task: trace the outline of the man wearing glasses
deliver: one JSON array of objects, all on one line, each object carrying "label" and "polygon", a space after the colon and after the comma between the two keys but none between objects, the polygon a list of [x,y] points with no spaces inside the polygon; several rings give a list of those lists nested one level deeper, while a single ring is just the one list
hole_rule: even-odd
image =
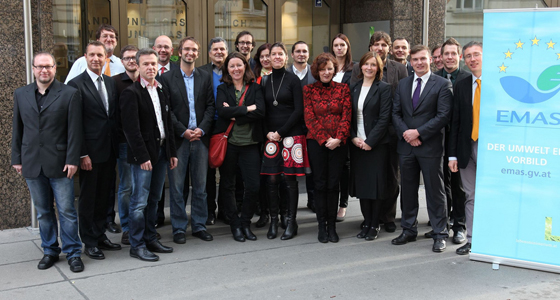
[{"label": "man wearing glasses", "polygon": [[253,35],[248,31],[242,31],[236,36],[235,44],[237,51],[244,55],[248,62],[251,69],[254,71],[256,63],[252,57],[251,59],[251,54],[256,44]]},{"label": "man wearing glasses", "polygon": [[[106,62],[102,69],[102,74],[109,76],[113,76],[125,72],[125,69],[120,59],[114,55],[114,51],[117,45],[118,39],[118,32],[113,26],[106,24],[102,24],[98,29],[96,33],[96,39],[101,42],[105,46],[107,53],[107,57]],[[69,81],[83,73],[88,66],[84,57],[79,57],[73,64],[65,80],[66,85]]]},{"label": "man wearing glasses", "polygon": [[171,39],[165,35],[157,37],[152,48],[157,52],[158,69],[157,72],[156,80],[160,81],[160,76],[166,72],[179,68],[179,66],[170,62],[171,55],[173,54],[173,47]]},{"label": "man wearing glasses", "polygon": [[[11,164],[16,171],[26,179],[32,200],[37,210],[43,251],[44,255],[37,267],[42,270],[50,268],[58,260],[60,252],[65,252],[71,272],[81,272],[84,268],[81,258],[81,242],[78,233],[78,223],[76,210],[74,206],[74,182],[73,177],[79,166],[82,141],[82,99],[80,93],[74,88],[65,85],[55,79],[56,67],[54,56],[50,53],[42,52],[36,54],[33,60],[33,74],[37,81],[14,91],[13,128]],[[61,250],[58,241],[58,228],[54,205],[55,198],[59,218],[62,246]]]}]

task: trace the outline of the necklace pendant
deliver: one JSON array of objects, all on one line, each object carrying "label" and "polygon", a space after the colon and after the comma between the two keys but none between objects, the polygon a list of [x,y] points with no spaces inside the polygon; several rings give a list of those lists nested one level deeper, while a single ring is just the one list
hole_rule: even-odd
[{"label": "necklace pendant", "polygon": [[278,106],[278,102],[275,100],[274,99],[273,104],[274,106]]}]

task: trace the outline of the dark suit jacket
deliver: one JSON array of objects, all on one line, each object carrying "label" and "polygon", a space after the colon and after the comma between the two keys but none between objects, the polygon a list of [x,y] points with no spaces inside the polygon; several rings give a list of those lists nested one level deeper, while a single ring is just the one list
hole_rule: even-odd
[{"label": "dark suit jacket", "polygon": [[[161,138],[153,103],[150,95],[146,88],[144,88],[140,82],[136,81],[133,85],[123,91],[120,102],[121,110],[126,112],[126,116],[122,117],[123,130],[128,144],[127,162],[131,164],[141,164],[150,160],[154,166],[158,161]],[[166,137],[164,141],[167,159],[177,156],[173,134],[173,124],[170,107],[167,94],[163,92],[161,88],[157,88],[164,130]]]},{"label": "dark suit jacket", "polygon": [[[241,125],[248,124],[252,124],[252,129],[253,141],[260,142],[264,141],[264,134],[262,120],[265,115],[265,104],[261,86],[254,82],[249,84],[249,88],[246,92],[243,105],[239,107],[236,103],[235,88],[233,84],[223,84],[218,86],[217,99],[217,109],[219,117],[214,130],[214,134],[225,132],[231,121],[231,118],[235,118],[235,123]],[[246,106],[252,105],[256,103],[257,109],[251,112],[247,112]],[[228,103],[229,107],[223,107],[223,102]]]},{"label": "dark suit jacket", "polygon": [[212,75],[213,70],[213,66],[212,62],[210,62],[202,66],[198,67],[198,69],[203,70],[209,74]]},{"label": "dark suit jacket", "polygon": [[406,66],[405,66],[407,70],[408,74],[408,76],[414,75],[414,70],[411,64],[409,63],[411,62],[407,62]]},{"label": "dark suit jacket", "polygon": [[117,158],[118,150],[118,135],[116,129],[116,102],[117,94],[114,80],[110,76],[103,75],[105,86],[107,91],[109,107],[109,114],[106,113],[105,107],[96,87],[86,70],[80,75],[70,81],[68,85],[76,88],[80,91],[82,99],[82,115],[84,138],[81,151],[81,156],[89,155],[92,163],[101,163],[105,162],[110,158],[112,153]]},{"label": "dark suit jacket", "polygon": [[119,143],[126,143],[126,139],[123,133],[122,128],[121,119],[120,96],[123,91],[131,85],[133,84],[133,82],[126,72],[125,73],[121,73],[111,77],[115,80],[117,92],[116,113],[116,124],[118,133]]},{"label": "dark suit jacket", "polygon": [[[391,89],[390,85],[384,82],[375,81],[370,88],[363,105],[363,113],[362,111],[365,132],[367,136],[365,142],[372,148],[380,144],[384,144],[389,142],[389,137],[387,133],[391,117],[392,102]],[[351,124],[350,139],[357,137],[357,115],[359,98],[363,82],[362,80],[350,87],[352,103],[352,119]]]},{"label": "dark suit jacket", "polygon": [[74,88],[65,85],[55,79],[49,89],[48,95],[41,110],[38,109],[35,93],[38,84],[34,83],[17,89],[14,93],[13,125],[11,165],[22,164],[22,175],[26,178],[34,178],[40,175],[41,168],[47,178],[58,178],[67,177],[63,169],[66,164],[78,166],[80,161],[80,152],[83,138],[82,131],[82,101],[80,93]]},{"label": "dark suit jacket", "polygon": [[[395,95],[393,111],[393,124],[399,138],[397,146],[397,153],[404,155],[408,155],[413,152],[417,157],[438,157],[443,155],[444,128],[450,120],[453,99],[451,82],[435,74],[431,74],[419,98],[418,106],[414,110],[412,104],[412,89],[414,76],[410,76],[400,81]],[[417,129],[420,135],[421,145],[417,147],[413,147],[405,141],[402,135],[407,129]]]},{"label": "dark suit jacket", "polygon": [[[387,83],[391,85],[392,97],[393,97],[398,84],[400,80],[407,77],[408,75],[406,67],[402,64],[392,60],[388,59],[386,61],[387,72],[387,76],[382,78],[382,81]],[[360,72],[359,64],[355,64],[352,71],[352,75],[351,82],[352,84],[356,83],[362,79],[357,78]]]},{"label": "dark suit jacket", "polygon": [[[301,83],[302,89],[303,87],[304,86],[316,82],[316,79],[312,76],[310,66],[311,65],[307,64],[307,72],[305,77],[301,80],[300,79]],[[286,71],[290,73],[294,73],[293,70],[293,66],[291,63],[286,69]]]},{"label": "dark suit jacket", "polygon": [[[454,83],[453,84],[453,88],[455,88],[456,84],[463,79],[471,76],[471,72],[465,69],[461,68],[459,68],[459,72],[458,73]],[[444,71],[443,67],[442,69],[435,72],[433,73],[439,76],[443,77],[443,69]],[[444,77],[444,78],[448,79],[445,77]]]},{"label": "dark suit jacket", "polygon": [[[180,68],[167,72],[162,77],[162,82],[164,89],[169,94],[171,107],[175,118],[173,127],[174,127],[175,144],[178,149],[182,143],[183,138],[181,136],[186,130],[188,126],[190,114],[186,86]],[[211,135],[215,112],[215,106],[214,95],[212,85],[212,75],[198,68],[194,68],[194,99],[197,127],[203,130],[205,134],[200,140],[208,147],[210,135]]]},{"label": "dark suit jacket", "polygon": [[471,138],[473,118],[472,117],[472,82],[473,78],[472,75],[457,82],[454,88],[454,94],[453,111],[451,123],[451,128],[449,138],[449,142],[447,150],[450,157],[457,157],[459,168],[466,168],[468,164],[471,154]]},{"label": "dark suit jacket", "polygon": [[[172,62],[170,62],[170,70],[164,73],[165,74],[170,72],[174,70],[180,69],[180,67],[179,65]],[[159,70],[155,78],[157,81],[161,83],[161,76],[159,72]]]}]

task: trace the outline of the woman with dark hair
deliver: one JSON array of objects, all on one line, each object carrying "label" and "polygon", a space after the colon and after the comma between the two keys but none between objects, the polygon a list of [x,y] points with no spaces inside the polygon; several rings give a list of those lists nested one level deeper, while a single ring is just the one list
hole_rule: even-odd
[{"label": "woman with dark hair", "polygon": [[303,87],[304,98],[304,113],[305,123],[308,129],[307,140],[308,149],[315,189],[315,205],[317,218],[319,226],[318,239],[321,243],[332,242],[338,242],[339,238],[336,232],[336,221],[339,192],[339,183],[342,169],[347,158],[348,149],[346,143],[350,133],[351,110],[350,90],[347,84],[337,83],[332,80],[338,63],[331,53],[323,53],[316,57],[311,67],[311,71],[317,82]]},{"label": "woman with dark hair", "polygon": [[301,84],[299,78],[295,75],[286,71],[285,67],[288,59],[287,51],[283,43],[278,42],[271,46],[271,54],[272,74],[263,78],[263,90],[266,108],[265,123],[266,140],[261,175],[267,176],[266,188],[271,220],[267,238],[272,239],[277,237],[279,206],[279,187],[282,176],[285,183],[288,206],[288,211],[286,219],[287,226],[281,238],[283,240],[290,239],[297,235],[298,226],[296,220],[299,192],[296,176],[303,176],[310,171],[307,153],[307,147],[304,130],[303,107],[303,97]]},{"label": "woman with dark hair", "polygon": [[335,57],[337,62],[337,66],[334,77],[333,76],[333,81],[341,83],[345,83],[349,85],[351,77],[352,70],[354,63],[352,60],[351,48],[349,40],[345,34],[339,33],[335,37],[332,41],[331,46],[331,52]]},{"label": "woman with dark hair", "polygon": [[[243,242],[247,239],[252,240],[258,239],[250,229],[251,218],[253,217],[255,202],[259,192],[260,182],[259,174],[260,166],[259,143],[263,142],[264,138],[261,122],[265,112],[265,107],[261,87],[254,80],[254,76],[244,56],[237,52],[233,52],[228,55],[222,68],[223,76],[221,80],[224,84],[218,86],[216,105],[219,118],[216,122],[214,133],[222,133],[226,131],[229,125],[233,122],[233,126],[229,135],[226,155],[220,170],[220,187],[227,214],[231,221],[230,225],[233,236],[236,241]],[[235,191],[236,169],[238,163],[241,167],[241,172],[244,184],[244,196],[240,216],[238,215],[234,195]]]},{"label": "woman with dark hair", "polygon": [[260,84],[262,77],[271,73],[272,69],[270,55],[270,50],[272,45],[269,43],[265,43],[258,48],[256,53],[254,57],[255,64],[254,74],[256,78],[256,82]]},{"label": "woman with dark hair", "polygon": [[383,74],[383,62],[376,52],[368,52],[359,60],[360,72],[358,76],[361,80],[357,82],[350,87],[352,99],[352,117],[350,138],[352,143],[350,143],[350,195],[359,198],[361,210],[365,220],[362,229],[356,237],[371,240],[377,239],[379,231],[379,213],[383,196],[387,183],[387,175],[386,170],[389,157],[388,146],[389,138],[387,134],[391,113],[392,106],[391,85],[381,81]]}]

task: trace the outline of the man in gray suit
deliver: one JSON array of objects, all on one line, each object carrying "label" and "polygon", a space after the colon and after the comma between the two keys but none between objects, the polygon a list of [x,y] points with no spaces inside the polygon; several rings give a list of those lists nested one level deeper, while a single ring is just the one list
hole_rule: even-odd
[{"label": "man in gray suit", "polygon": [[[76,89],[65,85],[55,79],[56,65],[54,55],[44,52],[39,52],[33,58],[33,73],[37,81],[14,91],[13,129],[11,164],[16,171],[26,179],[32,200],[37,210],[43,251],[44,255],[38,265],[38,269],[48,269],[57,261],[61,252],[65,252],[71,272],[81,272],[84,268],[81,258],[81,243],[78,233],[78,224],[77,215],[74,205],[74,184],[73,177],[78,169],[82,139],[82,107],[80,94]],[[54,209],[54,198],[60,221],[62,249],[58,245],[58,229],[56,215]]]},{"label": "man in gray suit", "polygon": [[436,252],[443,252],[447,246],[445,240],[448,236],[447,221],[447,208],[443,182],[443,155],[444,129],[450,121],[453,95],[451,82],[430,72],[431,54],[429,47],[418,45],[411,49],[411,62],[415,72],[413,76],[408,77],[400,81],[395,94],[393,112],[393,123],[399,139],[397,150],[399,154],[401,174],[401,203],[402,213],[401,226],[403,230],[400,236],[392,240],[393,244],[400,245],[415,241],[417,236],[418,192],[420,173],[422,173],[425,185],[428,213],[432,228],[434,232],[433,236],[434,242],[432,250]]}]

